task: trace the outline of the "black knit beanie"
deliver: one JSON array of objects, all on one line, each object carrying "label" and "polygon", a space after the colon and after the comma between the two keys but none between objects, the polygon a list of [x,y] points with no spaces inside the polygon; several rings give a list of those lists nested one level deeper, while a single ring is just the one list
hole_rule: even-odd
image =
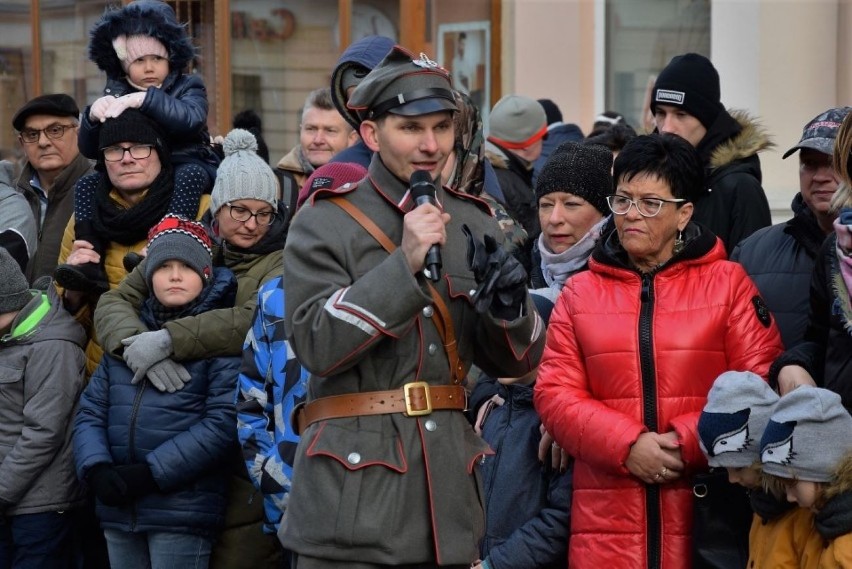
[{"label": "black knit beanie", "polygon": [[138,144],[153,144],[162,159],[166,151],[165,137],[157,123],[136,109],[126,109],[117,117],[108,119],[100,126],[99,147],[101,149],[123,142],[130,142]]},{"label": "black knit beanie", "polygon": [[566,192],[584,199],[606,216],[610,213],[605,197],[613,192],[612,172],[613,156],[609,149],[600,145],[565,142],[559,146],[549,158],[538,176],[535,191],[537,202],[543,196],[553,192]]},{"label": "black knit beanie", "polygon": [[719,114],[725,110],[721,102],[719,74],[709,59],[695,52],[673,57],[669,64],[661,71],[654,86],[650,108],[652,112],[656,112],[656,105],[661,104],[679,107],[698,119],[705,128],[709,130]]}]

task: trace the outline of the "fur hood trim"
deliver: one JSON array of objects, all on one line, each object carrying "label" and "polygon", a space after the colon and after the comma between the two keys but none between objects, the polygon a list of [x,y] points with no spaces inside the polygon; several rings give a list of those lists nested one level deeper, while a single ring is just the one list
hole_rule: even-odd
[{"label": "fur hood trim", "polygon": [[137,0],[121,8],[109,8],[90,31],[89,58],[111,79],[118,79],[126,75],[120,61],[113,48],[113,40],[121,35],[147,35],[160,41],[169,51],[170,73],[182,73],[197,54],[185,25],[180,23],[171,7],[160,0]]},{"label": "fur hood trim", "polygon": [[835,471],[832,480],[826,485],[824,496],[827,500],[839,495],[852,492],[852,454],[848,454],[841,461]]},{"label": "fur hood trim", "polygon": [[775,144],[764,127],[744,110],[729,110],[730,114],[742,128],[741,132],[727,141],[719,145],[712,153],[709,166],[714,169],[725,165],[737,160],[741,160],[754,155],[759,152],[773,148]]}]

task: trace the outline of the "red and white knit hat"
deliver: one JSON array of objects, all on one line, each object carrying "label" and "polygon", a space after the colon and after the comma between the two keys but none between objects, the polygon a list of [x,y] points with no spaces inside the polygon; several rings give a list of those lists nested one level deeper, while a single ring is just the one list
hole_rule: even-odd
[{"label": "red and white knit hat", "polygon": [[173,214],[167,214],[162,220],[149,231],[145,273],[146,279],[150,288],[152,277],[156,269],[169,260],[179,260],[195,270],[206,283],[212,274],[212,243],[204,227],[201,223]]}]

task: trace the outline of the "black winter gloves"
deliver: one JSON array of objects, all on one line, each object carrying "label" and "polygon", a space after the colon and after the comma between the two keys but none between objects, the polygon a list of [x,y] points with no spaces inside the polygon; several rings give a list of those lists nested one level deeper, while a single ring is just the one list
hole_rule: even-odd
[{"label": "black winter gloves", "polygon": [[484,235],[484,243],[473,236],[468,226],[463,224],[462,229],[467,238],[467,262],[473,273],[478,286],[472,297],[475,309],[479,313],[483,313],[488,309],[495,318],[506,320],[513,320],[520,317],[527,291],[527,274],[520,262],[511,255],[490,235]]},{"label": "black winter gloves", "polygon": [[106,463],[102,463],[92,467],[87,477],[87,481],[98,499],[105,505],[116,507],[126,506],[135,499],[153,492],[158,488],[149,466],[145,463],[116,466]]}]

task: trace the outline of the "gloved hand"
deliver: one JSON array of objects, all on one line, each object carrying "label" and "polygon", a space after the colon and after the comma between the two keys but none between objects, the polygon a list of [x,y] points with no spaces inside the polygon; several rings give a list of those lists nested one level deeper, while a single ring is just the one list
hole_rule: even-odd
[{"label": "gloved hand", "polygon": [[183,365],[176,362],[169,357],[155,364],[150,367],[146,374],[148,379],[152,385],[162,392],[166,391],[170,393],[181,390],[184,386],[191,378],[190,374]]},{"label": "gloved hand", "polygon": [[116,98],[108,95],[99,98],[91,105],[89,113],[89,118],[91,122],[104,122],[107,117],[107,113],[113,102]]},{"label": "gloved hand", "polygon": [[140,108],[145,98],[146,92],[135,92],[114,99],[114,101],[107,110],[105,114],[105,118],[114,118],[120,116],[127,108]]},{"label": "gloved hand", "polygon": [[527,274],[520,262],[511,255],[492,237],[486,234],[481,242],[471,234],[470,228],[463,224],[463,230],[468,240],[467,261],[479,286],[471,298],[478,313],[484,313],[487,308],[496,319],[513,320],[520,316],[527,289]]},{"label": "gloved hand", "polygon": [[105,463],[101,463],[92,467],[87,476],[87,482],[99,500],[104,504],[108,506],[119,507],[128,503],[130,499],[127,495],[127,485],[123,478],[120,476],[113,465]]},{"label": "gloved hand", "polygon": [[172,352],[172,340],[167,330],[163,329],[155,331],[150,331],[135,335],[121,341],[124,346],[123,357],[125,362],[134,373],[132,384],[136,384],[144,377],[151,366],[170,356]]},{"label": "gloved hand", "polygon": [[159,489],[154,478],[151,470],[147,463],[138,463],[136,464],[116,466],[114,470],[124,482],[127,488],[126,494],[129,499],[135,499],[149,494]]}]

